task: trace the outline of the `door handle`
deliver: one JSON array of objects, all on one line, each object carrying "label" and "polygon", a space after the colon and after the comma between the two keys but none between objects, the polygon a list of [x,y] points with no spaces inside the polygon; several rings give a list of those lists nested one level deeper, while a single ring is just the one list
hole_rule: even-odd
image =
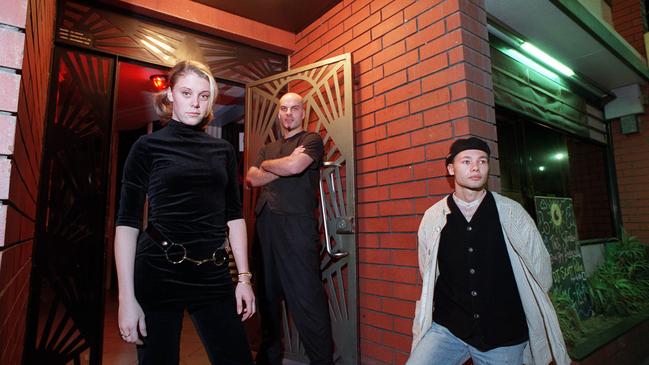
[{"label": "door handle", "polygon": [[[326,247],[327,252],[330,257],[337,259],[347,256],[349,252],[338,250],[334,251],[331,245],[331,240],[329,231],[328,218],[325,202],[325,195],[323,185],[323,180],[325,177],[324,171],[328,168],[334,168],[335,174],[330,174],[331,178],[329,184],[330,188],[329,191],[330,197],[335,205],[338,200],[336,185],[334,179],[340,180],[340,173],[339,175],[340,164],[333,162],[324,162],[323,167],[320,171],[319,187],[320,195],[320,203],[323,222]],[[353,233],[353,217],[344,216],[334,216],[334,220],[336,229],[336,234],[348,234]]]}]

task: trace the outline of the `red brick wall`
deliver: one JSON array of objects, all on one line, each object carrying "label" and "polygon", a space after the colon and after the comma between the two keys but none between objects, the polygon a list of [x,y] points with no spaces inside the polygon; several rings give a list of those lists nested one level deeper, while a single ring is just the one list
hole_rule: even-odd
[{"label": "red brick wall", "polygon": [[612,130],[614,153],[618,183],[621,213],[624,227],[630,234],[638,237],[640,241],[649,244],[649,160],[645,157],[649,155],[649,117],[645,114],[640,117],[640,133],[625,135],[621,133],[619,119],[612,123]]},{"label": "red brick wall", "polygon": [[[637,236],[643,242],[649,244],[649,161],[642,157],[649,155],[649,114],[645,113],[639,116],[640,133],[625,135],[621,134],[619,120],[612,122],[612,132],[614,152],[618,182],[621,213],[624,227],[631,234]],[[644,30],[641,15],[641,0],[612,0],[612,12],[614,24],[617,31],[644,56],[646,51],[643,39]],[[649,96],[649,88],[644,88],[643,93]],[[649,110],[649,105],[645,105],[645,110]]]},{"label": "red brick wall", "polygon": [[[496,135],[484,1],[454,0],[391,1],[387,0],[344,0],[297,36],[296,51],[290,58],[292,68],[301,66],[344,53],[352,52],[354,74],[355,134],[357,169],[357,195],[359,263],[359,299],[361,362],[373,364],[403,364],[410,353],[412,320],[421,282],[417,268],[416,233],[423,212],[451,189],[445,174],[444,158],[453,139],[460,136],[477,135],[495,142]],[[492,177],[492,187],[498,189],[498,180]],[[498,173],[497,163],[493,172]]]},{"label": "red brick wall", "polygon": [[0,364],[20,364],[24,338],[34,226],[45,113],[53,41],[55,2],[47,0],[1,0],[0,23],[11,26],[0,29],[0,44],[4,45],[0,57],[0,65],[10,72],[0,71],[0,111],[7,113],[0,115],[0,313]]},{"label": "red brick wall", "polygon": [[611,4],[613,23],[616,30],[621,35],[644,57],[646,57],[644,40],[643,36],[645,31],[643,23],[641,8],[641,4],[643,0],[613,0]]}]

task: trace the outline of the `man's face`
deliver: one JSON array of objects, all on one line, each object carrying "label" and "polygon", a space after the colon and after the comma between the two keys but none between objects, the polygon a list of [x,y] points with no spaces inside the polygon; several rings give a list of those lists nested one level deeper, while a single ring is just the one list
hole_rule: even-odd
[{"label": "man's face", "polygon": [[482,190],[485,186],[487,181],[489,170],[489,157],[485,151],[472,149],[463,151],[456,155],[452,164],[447,165],[448,173],[455,178],[456,187],[461,187],[472,190]]},{"label": "man's face", "polygon": [[296,129],[301,128],[304,117],[304,111],[301,97],[295,94],[287,94],[280,99],[279,116],[281,125],[288,133]]}]

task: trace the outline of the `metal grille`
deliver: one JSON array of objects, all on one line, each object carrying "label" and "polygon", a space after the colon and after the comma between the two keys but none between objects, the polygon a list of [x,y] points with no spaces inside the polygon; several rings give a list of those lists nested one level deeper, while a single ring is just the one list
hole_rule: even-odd
[{"label": "metal grille", "polygon": [[56,81],[52,90],[47,128],[37,224],[37,234],[33,256],[34,261],[30,296],[29,319],[25,349],[25,363],[32,364],[100,363],[101,358],[103,307],[103,277],[105,245],[104,230],[105,223],[107,166],[109,149],[114,61],[109,58],[96,56],[74,51],[58,49],[54,58]]}]

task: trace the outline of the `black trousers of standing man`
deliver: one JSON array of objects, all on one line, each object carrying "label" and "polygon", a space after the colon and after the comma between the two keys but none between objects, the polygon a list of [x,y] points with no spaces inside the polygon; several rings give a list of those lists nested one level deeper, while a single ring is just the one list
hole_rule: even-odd
[{"label": "black trousers of standing man", "polygon": [[267,206],[257,218],[257,230],[262,251],[263,283],[259,297],[263,334],[263,340],[256,364],[282,365],[281,328],[282,321],[280,301],[283,294],[289,312],[298,330],[307,355],[311,364],[333,364],[333,344],[328,304],[320,276],[320,241],[316,221],[313,217],[275,214]]}]

